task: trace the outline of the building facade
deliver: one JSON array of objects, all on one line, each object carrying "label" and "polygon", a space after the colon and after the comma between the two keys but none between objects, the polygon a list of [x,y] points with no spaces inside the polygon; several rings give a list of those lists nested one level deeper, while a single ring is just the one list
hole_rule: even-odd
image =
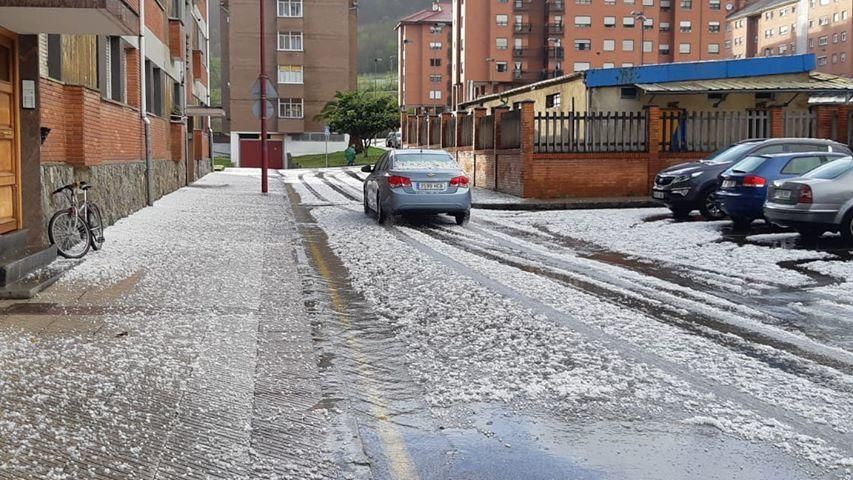
[{"label": "building facade", "polygon": [[67,206],[49,194],[56,188],[75,181],[86,181],[94,186],[92,193],[108,224],[149,204],[161,196],[191,182],[211,170],[209,123],[209,97],[207,4],[205,0],[140,1],[100,0],[95,2],[11,0],[0,5],[0,293],[22,273],[55,257],[55,251],[46,246],[46,223],[55,209]]},{"label": "building facade", "polygon": [[747,58],[759,56],[790,55],[802,53],[816,54],[818,71],[853,77],[853,41],[850,37],[853,32],[853,0],[759,0],[740,9],[728,16],[726,29],[727,35],[726,45],[727,54],[734,58]]},{"label": "building facade", "polygon": [[398,89],[399,105],[408,111],[426,111],[438,113],[452,107],[450,76],[451,72],[452,20],[452,4],[434,2],[431,9],[417,12],[401,20],[396,28],[398,39],[398,75],[400,79]]},{"label": "building facade", "polygon": [[[274,115],[267,122],[271,144],[270,166],[282,168],[287,154],[298,155],[324,145],[324,124],[316,117],[338,91],[354,90],[357,86],[357,3],[353,0],[263,0],[266,20],[264,41],[267,73],[278,97],[272,100]],[[225,0],[221,3],[223,55],[223,101],[226,113],[223,129],[231,135],[231,160],[241,166],[260,166],[260,121],[252,112],[256,100],[251,92],[260,72],[259,2],[252,0]],[[330,140],[340,144],[342,136],[335,135]]]},{"label": "building facade", "polygon": [[482,96],[544,79],[558,77],[564,74],[594,68],[625,67],[642,64],[724,59],[726,8],[721,0],[544,0],[455,0],[453,4],[454,37],[453,56],[453,87],[454,105]]}]

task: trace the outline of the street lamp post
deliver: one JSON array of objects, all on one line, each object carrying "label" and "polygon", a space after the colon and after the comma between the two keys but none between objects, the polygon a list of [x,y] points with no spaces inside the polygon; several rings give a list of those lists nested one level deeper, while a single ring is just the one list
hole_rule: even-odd
[{"label": "street lamp post", "polygon": [[635,19],[635,20],[640,22],[641,39],[640,50],[640,65],[642,66],[644,63],[644,46],[645,42],[644,38],[645,32],[645,24],[648,19],[643,12],[632,11],[631,14]]},{"label": "street lamp post", "polygon": [[491,90],[491,93],[494,93],[495,88],[494,87],[493,72],[493,68],[492,64],[496,62],[495,58],[490,57],[485,59],[489,73],[489,86]]},{"label": "street lamp post", "polygon": [[374,59],[374,77],[373,81],[374,85],[374,94],[378,93],[377,83],[378,69],[378,65],[383,59],[378,57]]}]

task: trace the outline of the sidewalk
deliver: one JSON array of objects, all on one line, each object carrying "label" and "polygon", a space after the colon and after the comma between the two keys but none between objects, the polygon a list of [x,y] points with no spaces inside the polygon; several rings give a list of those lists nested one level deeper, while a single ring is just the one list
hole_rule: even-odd
[{"label": "sidewalk", "polygon": [[0,301],[0,479],[101,478],[330,478],[334,469],[321,448],[325,436],[323,410],[311,408],[320,400],[318,370],[303,302],[301,280],[294,260],[295,226],[280,179],[271,175],[269,196],[257,194],[259,181],[251,176],[214,173],[107,229],[105,250],[91,254],[40,297],[28,302]]},{"label": "sidewalk", "polygon": [[642,208],[647,207],[660,207],[649,197],[624,197],[602,198],[575,198],[553,199],[526,199],[482,188],[475,187],[472,193],[473,199],[472,208],[495,210],[519,210],[534,211],[557,210],[588,209]]}]

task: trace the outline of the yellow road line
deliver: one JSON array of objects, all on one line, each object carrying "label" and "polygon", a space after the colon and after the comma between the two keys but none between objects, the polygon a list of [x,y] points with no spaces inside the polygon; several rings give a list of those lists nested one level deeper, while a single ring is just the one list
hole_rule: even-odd
[{"label": "yellow road line", "polygon": [[[398,429],[389,420],[389,411],[385,408],[383,398],[370,381],[363,383],[371,404],[371,412],[377,421],[379,434],[383,450],[388,461],[393,478],[405,480],[415,480],[419,478],[414,463],[409,454],[402,436]],[[319,248],[316,243],[311,242],[309,247],[320,274],[327,280],[329,292],[334,311],[345,325],[349,326],[349,318],[344,304],[337,289],[333,286],[331,273]],[[364,356],[361,343],[356,339],[349,338],[347,342],[355,353],[359,370],[364,371],[364,366],[368,364],[368,359]]]}]

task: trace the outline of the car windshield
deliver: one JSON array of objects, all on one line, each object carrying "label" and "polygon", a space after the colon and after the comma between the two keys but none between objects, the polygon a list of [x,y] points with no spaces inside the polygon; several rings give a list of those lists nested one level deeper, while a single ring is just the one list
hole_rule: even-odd
[{"label": "car windshield", "polygon": [[458,165],[452,157],[446,154],[436,153],[407,153],[395,156],[394,161],[394,170],[401,170],[439,169],[447,169],[458,168]]},{"label": "car windshield", "polygon": [[804,178],[819,179],[834,179],[851,170],[853,170],[853,157],[843,157],[843,158],[833,161],[803,175]]},{"label": "car windshield", "polygon": [[736,173],[752,173],[759,169],[764,163],[767,159],[765,157],[751,156],[741,161],[736,164],[731,168],[731,172]]},{"label": "car windshield", "polygon": [[747,143],[743,144],[738,144],[729,146],[717,151],[707,158],[702,161],[703,163],[714,164],[734,162],[745,153],[754,147],[754,143]]}]

